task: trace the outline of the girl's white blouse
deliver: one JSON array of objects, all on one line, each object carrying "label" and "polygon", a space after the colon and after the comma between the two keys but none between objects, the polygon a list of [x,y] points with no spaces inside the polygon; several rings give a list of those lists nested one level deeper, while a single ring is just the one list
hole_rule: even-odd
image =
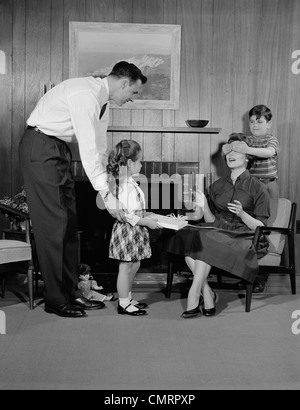
[{"label": "girl's white blouse", "polygon": [[145,208],[145,198],[144,193],[132,177],[128,177],[127,180],[120,182],[118,198],[122,203],[126,210],[125,216],[127,221],[133,226],[135,226],[143,215]]}]

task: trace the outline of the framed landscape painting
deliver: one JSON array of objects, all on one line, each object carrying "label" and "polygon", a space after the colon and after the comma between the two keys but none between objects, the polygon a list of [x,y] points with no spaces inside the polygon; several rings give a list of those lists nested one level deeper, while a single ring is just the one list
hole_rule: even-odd
[{"label": "framed landscape painting", "polygon": [[116,62],[127,61],[139,67],[148,80],[146,84],[142,86],[138,96],[133,103],[129,103],[123,108],[146,109],[179,109],[180,71],[181,26],[177,25],[145,24],[115,23],[81,22],[69,22],[69,78],[93,75],[108,75]]}]

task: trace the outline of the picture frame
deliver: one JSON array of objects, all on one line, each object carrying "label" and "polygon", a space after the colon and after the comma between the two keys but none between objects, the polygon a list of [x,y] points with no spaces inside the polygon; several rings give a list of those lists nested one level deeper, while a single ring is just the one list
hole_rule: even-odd
[{"label": "picture frame", "polygon": [[[109,74],[114,64],[120,61],[127,61],[138,66],[148,79],[147,83],[141,87],[138,97],[132,102],[126,104],[123,108],[130,109],[179,109],[180,73],[181,29],[181,25],[113,23],[85,22],[69,22],[69,78],[97,75],[105,76]],[[111,104],[112,108],[117,107]]]}]

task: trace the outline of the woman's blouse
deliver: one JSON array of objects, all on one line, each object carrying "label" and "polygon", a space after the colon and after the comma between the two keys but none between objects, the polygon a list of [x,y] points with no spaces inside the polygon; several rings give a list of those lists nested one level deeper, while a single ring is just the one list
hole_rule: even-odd
[{"label": "woman's blouse", "polygon": [[221,178],[212,184],[208,199],[208,203],[211,211],[215,216],[214,226],[223,229],[230,230],[249,231],[250,229],[244,223],[240,217],[228,210],[228,203],[233,203],[234,199],[240,201],[244,211],[254,218],[260,220],[265,226],[270,215],[269,195],[264,184],[260,182],[257,178],[251,176],[248,170],[247,170],[239,176],[234,184],[229,176]]}]

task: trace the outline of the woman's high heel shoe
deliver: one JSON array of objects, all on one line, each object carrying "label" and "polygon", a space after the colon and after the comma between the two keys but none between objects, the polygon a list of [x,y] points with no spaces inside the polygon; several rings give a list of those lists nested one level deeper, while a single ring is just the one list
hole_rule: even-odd
[{"label": "woman's high heel shoe", "polygon": [[189,318],[193,318],[199,316],[201,313],[201,309],[200,311],[199,307],[197,307],[191,310],[188,310],[182,313],[181,317],[186,319]]},{"label": "woman's high heel shoe", "polygon": [[203,304],[203,297],[204,296],[200,295],[199,303],[197,307],[191,310],[188,310],[182,313],[181,317],[186,319],[189,318],[193,318],[199,316],[201,313],[201,311],[199,307],[200,306]]},{"label": "woman's high heel shoe", "polygon": [[203,308],[202,310],[202,314],[207,317],[214,316],[216,313],[216,308],[214,307],[210,309],[207,309]]},{"label": "woman's high heel shoe", "polygon": [[[202,314],[207,317],[210,317],[215,315],[216,313],[216,307],[214,306],[213,308],[207,309],[204,308],[204,306],[203,304],[202,310]],[[213,296],[214,303],[215,305],[218,301],[218,294],[214,292],[213,291],[214,297]]]}]

